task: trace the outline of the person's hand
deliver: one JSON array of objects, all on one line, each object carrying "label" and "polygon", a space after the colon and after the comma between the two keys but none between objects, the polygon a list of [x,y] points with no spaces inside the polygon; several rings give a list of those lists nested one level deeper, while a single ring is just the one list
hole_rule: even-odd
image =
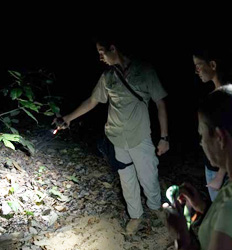
[{"label": "person's hand", "polygon": [[177,240],[182,243],[180,244],[182,245],[188,245],[190,242],[190,235],[187,227],[187,223],[184,215],[183,208],[179,202],[179,201],[176,200],[173,206],[170,206],[166,208],[164,208],[164,210],[166,213],[166,222],[168,230],[173,239]]},{"label": "person's hand", "polygon": [[68,119],[65,117],[57,117],[53,120],[52,125],[54,124],[56,125],[56,129],[59,130],[68,128],[70,124],[70,120],[69,122]]},{"label": "person's hand", "polygon": [[169,142],[161,139],[158,144],[157,149],[157,155],[160,156],[165,153],[169,150]]},{"label": "person's hand", "polygon": [[200,194],[197,190],[197,189],[193,187],[190,183],[185,183],[181,185],[180,184],[179,189],[180,196],[183,200],[183,197],[189,205],[197,212],[199,212],[203,214],[206,207],[206,202],[204,201],[203,200]]}]

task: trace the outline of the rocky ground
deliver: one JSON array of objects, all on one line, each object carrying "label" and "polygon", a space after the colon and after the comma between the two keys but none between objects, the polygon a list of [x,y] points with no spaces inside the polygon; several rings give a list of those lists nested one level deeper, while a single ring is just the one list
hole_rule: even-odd
[{"label": "rocky ground", "polygon": [[[103,158],[94,152],[89,144],[75,140],[63,132],[53,137],[48,128],[41,127],[34,131],[26,130],[25,135],[33,141],[36,146],[36,153],[32,156],[20,148],[14,151],[1,145],[0,152],[0,249],[20,249],[27,250],[31,249],[68,250],[120,250],[125,249],[129,250],[144,249],[169,250],[173,249],[173,243],[169,236],[166,228],[158,218],[151,219],[143,196],[143,202],[145,211],[144,220],[140,231],[134,236],[126,236],[124,230],[129,218],[125,209],[125,205],[122,195],[118,175],[113,173]],[[204,171],[202,165],[201,154],[194,152],[188,152],[184,154],[180,154],[178,149],[174,147],[167,155],[160,158],[159,175],[163,197],[168,186],[175,184],[180,184],[184,181],[191,181],[202,193],[206,195],[204,184]]]}]

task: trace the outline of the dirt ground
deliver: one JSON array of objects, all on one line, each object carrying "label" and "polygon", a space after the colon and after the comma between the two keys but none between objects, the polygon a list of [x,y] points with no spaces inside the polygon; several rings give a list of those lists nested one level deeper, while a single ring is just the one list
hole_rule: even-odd
[{"label": "dirt ground", "polygon": [[[35,142],[40,142],[37,154],[31,157],[19,150],[15,151],[1,147],[0,178],[1,197],[0,238],[0,249],[18,249],[27,250],[31,249],[64,250],[143,250],[147,249],[166,250],[173,250],[173,243],[164,224],[156,217],[151,217],[145,203],[145,197],[141,196],[144,207],[144,218],[140,229],[136,235],[131,236],[125,235],[125,226],[129,219],[122,195],[118,176],[113,174],[104,160],[90,151],[86,150],[89,146],[64,140],[58,137],[48,142],[42,140],[37,133],[33,138]],[[180,155],[178,147],[160,158],[159,173],[162,195],[164,200],[166,190],[169,186],[174,184],[178,185],[185,181],[189,181],[205,195],[207,194],[204,182],[204,169],[200,150],[192,151]],[[9,201],[18,201],[18,209],[7,206]],[[9,191],[16,182],[20,187],[17,192]],[[40,199],[40,204],[33,199],[37,195]],[[24,211],[32,211],[30,215]],[[45,194],[42,201],[41,193]]]}]

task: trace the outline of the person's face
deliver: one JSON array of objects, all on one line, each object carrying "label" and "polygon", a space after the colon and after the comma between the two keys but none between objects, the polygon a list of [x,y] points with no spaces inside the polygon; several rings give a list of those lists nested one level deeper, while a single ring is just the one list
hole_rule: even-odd
[{"label": "person's face", "polygon": [[220,148],[220,144],[218,140],[218,136],[216,132],[216,130],[211,134],[205,118],[204,118],[203,114],[199,113],[198,112],[199,123],[198,127],[198,131],[200,135],[201,139],[201,141],[200,143],[206,155],[212,166],[222,167],[224,168],[223,160],[223,156],[219,153],[221,152]]},{"label": "person's face", "polygon": [[195,67],[195,73],[199,76],[202,81],[203,82],[207,82],[211,80],[215,77],[216,73],[215,69],[214,68],[214,63],[211,63],[209,64],[205,61],[196,57],[197,56],[193,56],[193,60]]},{"label": "person's face", "polygon": [[109,65],[114,65],[116,62],[116,58],[115,47],[111,46],[111,50],[108,50],[104,47],[97,43],[96,46],[97,50],[99,54],[100,60],[101,61]]}]

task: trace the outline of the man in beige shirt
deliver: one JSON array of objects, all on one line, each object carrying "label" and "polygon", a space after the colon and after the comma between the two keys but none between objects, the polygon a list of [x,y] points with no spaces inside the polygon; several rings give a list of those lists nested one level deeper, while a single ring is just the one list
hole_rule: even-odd
[{"label": "man in beige shirt", "polygon": [[152,142],[151,137],[150,122],[148,108],[148,103],[151,97],[157,106],[161,135],[157,148],[157,154],[161,155],[169,150],[167,115],[164,99],[167,95],[158,78],[155,70],[149,65],[135,61],[124,55],[115,41],[107,39],[103,40],[100,39],[96,41],[96,46],[101,61],[111,66],[117,65],[126,80],[132,89],[144,99],[141,101],[129,91],[118,77],[113,66],[102,74],[90,97],[71,113],[63,117],[64,121],[69,125],[71,121],[93,109],[99,103],[109,103],[107,123],[105,125],[105,132],[107,137],[114,145],[117,160],[127,164],[133,161],[133,164],[123,169],[118,170],[124,197],[127,204],[128,212],[131,218],[126,228],[127,233],[132,234],[138,230],[143,212],[143,210],[140,193],[140,185],[141,185],[147,198],[147,204],[150,209],[156,211],[160,208],[161,204],[160,187],[158,179],[158,171],[157,166],[159,162],[155,152],[155,148]]}]

